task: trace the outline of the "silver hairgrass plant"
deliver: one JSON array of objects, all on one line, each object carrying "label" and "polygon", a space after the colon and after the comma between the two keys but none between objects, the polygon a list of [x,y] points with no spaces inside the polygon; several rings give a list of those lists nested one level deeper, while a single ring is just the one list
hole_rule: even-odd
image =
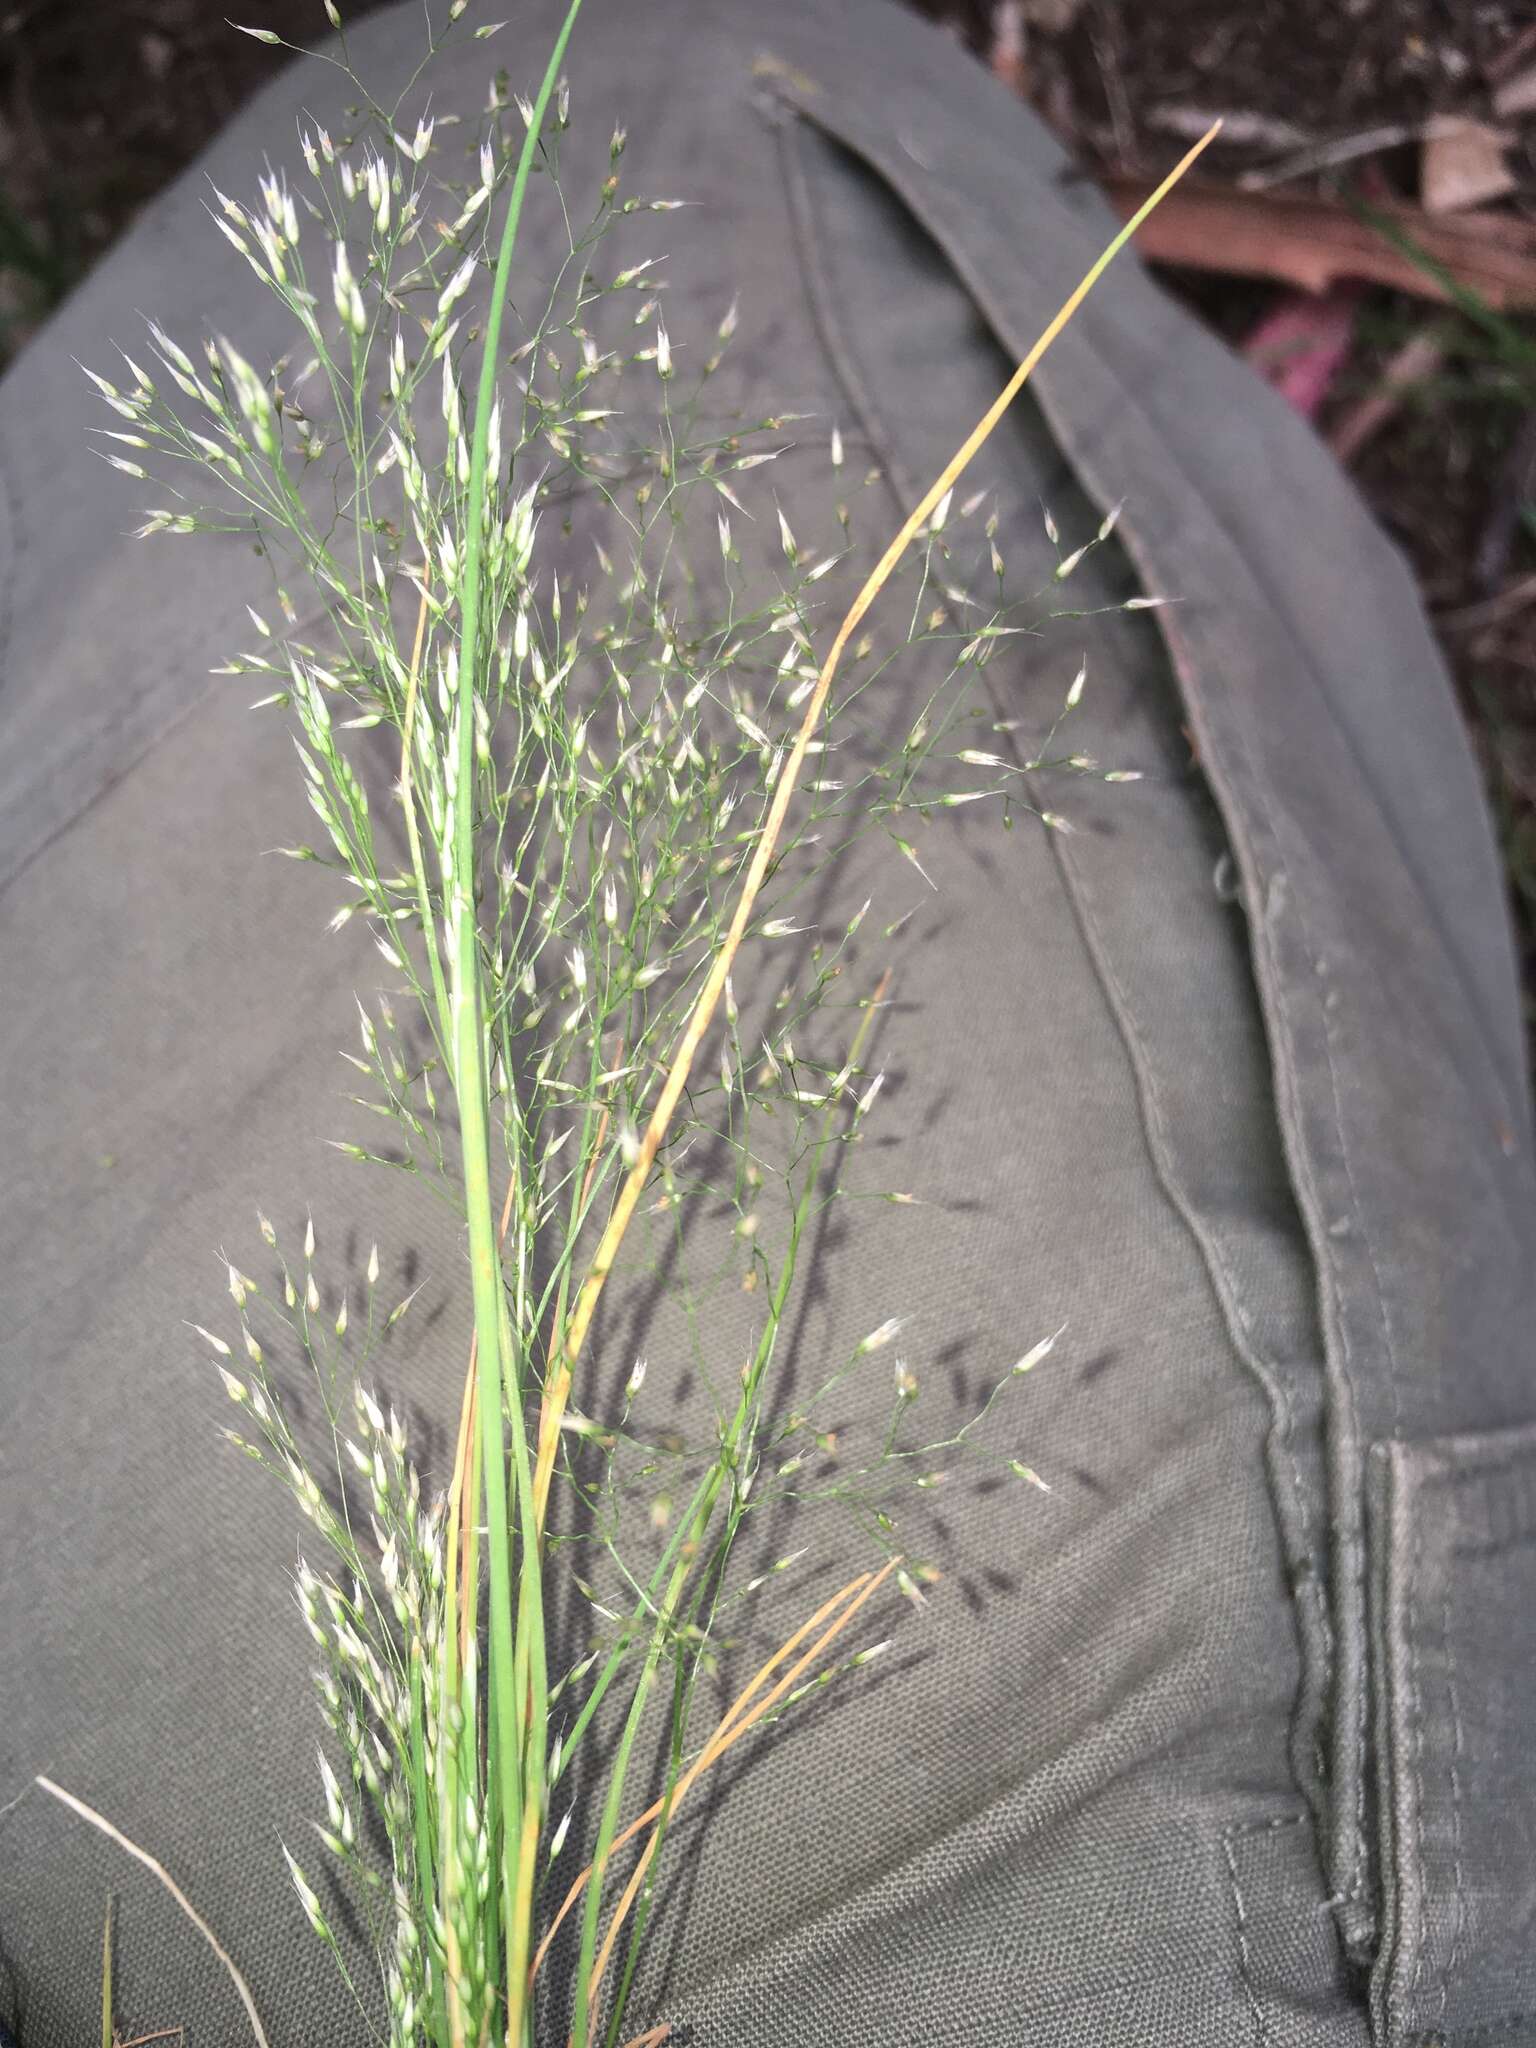
[{"label": "silver hairgrass plant", "polygon": [[[356,1287],[322,1286],[313,1220],[289,1252],[264,1216],[265,1280],[228,1263],[232,1318],[204,1329],[239,1422],[225,1434],[289,1488],[319,1550],[297,1566],[296,1599],[317,1653],[326,1872],[284,1851],[301,1908],[357,1996],[360,2034],[403,2048],[621,2040],[667,1832],[700,1779],[735,1746],[878,1652],[849,1646],[853,1622],[889,1581],[919,1603],[938,1566],[902,1552],[900,1503],[970,1457],[1043,1483],[976,1425],[1052,1346],[1034,1341],[962,1429],[926,1441],[894,1307],[807,1399],[785,1390],[781,1341],[814,1235],[882,1093],[873,1051],[886,983],[847,995],[844,962],[868,904],[831,939],[802,921],[812,894],[858,837],[876,831],[925,879],[918,840],[933,811],[978,801],[1064,829],[1031,795],[1042,775],[1107,775],[1057,737],[1083,675],[1039,745],[973,745],[981,674],[997,648],[1059,610],[1051,592],[1113,525],[1059,550],[1053,589],[1011,606],[983,493],[955,501],[960,473],[1124,237],[1110,247],[827,632],[827,611],[853,553],[806,554],[768,486],[795,421],[708,423],[703,400],[736,321],[716,307],[695,375],[680,374],[652,261],[617,267],[602,247],[628,218],[672,203],[621,196],[622,131],[586,212],[560,182],[560,141],[573,116],[562,71],[576,0],[528,101],[498,74],[478,122],[410,122],[376,100],[333,45],[359,96],[345,136],[302,128],[303,171],[269,170],[254,201],[212,193],[212,221],[293,318],[292,350],[260,368],[223,335],[185,346],[151,323],[145,368],[90,377],[115,415],[106,459],[167,491],[139,532],[254,537],[273,570],[272,604],[223,673],[267,678],[259,709],[289,715],[319,844],[286,849],[336,876],[338,944],[366,930],[394,987],[357,1011],[359,1104],[388,1123],[388,1141],[342,1152],[428,1183],[463,1229],[474,1331],[451,1466],[428,1481],[374,1379],[379,1349],[414,1297],[386,1306],[377,1247]],[[720,1275],[751,1296],[757,1331],[745,1361],[713,1373],[709,1428],[691,1440],[644,1424],[645,1346],[605,1396],[587,1354],[609,1273],[649,1251],[685,1294],[698,1358],[714,1356],[707,1314]],[[803,1548],[744,1579],[734,1557],[750,1517],[785,1504],[809,1523],[824,1504],[868,1532],[870,1564],[773,1647],[719,1717],[696,1711],[699,1678],[717,1676],[721,1631]],[[895,750],[870,747],[859,709],[917,641],[938,647],[943,676]],[[825,1406],[877,1353],[895,1376],[867,1445],[835,1440]],[[534,179],[559,216],[566,254],[538,292],[515,272],[519,226]],[[389,831],[380,832],[354,751],[382,727],[399,762]],[[693,1283],[682,1260],[684,1215],[724,1219],[719,1272]],[[377,1980],[361,1981],[326,1895],[344,1885],[376,1949]],[[569,532],[580,506],[599,506],[623,552],[592,539],[589,582],[571,578]],[[731,528],[757,518],[783,559],[765,588],[745,568]],[[325,1426],[301,1429],[275,1361],[308,1362]],[[904,578],[903,622],[886,647],[859,627],[887,581]],[[605,1738],[573,1814],[573,1770],[600,1725]],[[572,1823],[586,1866],[557,1882]],[[428,54],[467,10],[452,0]],[[662,1787],[636,1814],[633,1781]]]}]

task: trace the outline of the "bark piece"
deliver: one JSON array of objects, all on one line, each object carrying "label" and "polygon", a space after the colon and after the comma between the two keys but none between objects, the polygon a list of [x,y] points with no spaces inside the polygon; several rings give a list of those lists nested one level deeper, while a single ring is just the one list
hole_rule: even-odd
[{"label": "bark piece", "polygon": [[[1185,184],[1160,206],[1137,235],[1137,245],[1148,261],[1236,275],[1271,277],[1320,294],[1343,278],[1383,284],[1431,301],[1446,302],[1452,297],[1435,275],[1388,239],[1368,220],[1340,202]],[[1478,212],[1436,217],[1401,202],[1380,204],[1372,209],[1405,235],[1429,260],[1496,311],[1536,306],[1536,225],[1512,215]],[[1103,181],[1106,194],[1120,215],[1127,218],[1155,188],[1150,180],[1113,175]]]},{"label": "bark piece", "polygon": [[1439,123],[1422,143],[1420,165],[1420,194],[1425,211],[1432,215],[1460,212],[1513,191],[1516,182],[1504,156],[1509,139],[1503,130],[1471,119]]}]

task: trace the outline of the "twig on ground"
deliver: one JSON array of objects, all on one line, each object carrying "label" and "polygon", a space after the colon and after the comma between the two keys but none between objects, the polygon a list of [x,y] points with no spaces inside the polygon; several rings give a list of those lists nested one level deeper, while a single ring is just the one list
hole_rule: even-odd
[{"label": "twig on ground", "polygon": [[1135,136],[1135,128],[1129,99],[1119,65],[1117,32],[1113,17],[1107,8],[1098,6],[1090,30],[1090,38],[1113,128],[1117,160],[1129,168],[1134,168],[1139,159]]},{"label": "twig on ground", "polygon": [[1536,108],[1536,65],[1515,72],[1500,83],[1493,96],[1493,110],[1499,118],[1507,119],[1527,114]]},{"label": "twig on ground", "polygon": [[1513,75],[1536,50],[1536,21],[1517,34],[1485,67],[1485,75],[1490,85],[1496,87]]},{"label": "twig on ground", "polygon": [[1374,386],[1345,410],[1335,422],[1327,440],[1341,463],[1349,464],[1382,427],[1396,415],[1410,392],[1436,374],[1445,358],[1444,328],[1436,321],[1417,331],[1388,361]]},{"label": "twig on ground", "polygon": [[1474,551],[1473,566],[1476,585],[1489,596],[1497,592],[1505,579],[1523,513],[1536,495],[1536,412],[1526,413],[1493,482],[1490,509]]},{"label": "twig on ground", "polygon": [[1231,146],[1248,146],[1278,151],[1316,147],[1319,137],[1291,123],[1249,110],[1218,111],[1183,105],[1153,107],[1142,116],[1145,127],[1186,140],[1196,139],[1219,121],[1224,144]]},{"label": "twig on ground", "polygon": [[1243,190],[1259,191],[1359,159],[1422,137],[1427,124],[1391,123],[1312,143],[1268,166],[1256,167],[1242,174],[1237,182]]},{"label": "twig on ground", "polygon": [[988,64],[994,75],[1017,92],[1025,94],[1028,86],[1026,55],[1027,44],[1021,0],[999,0],[993,23],[993,34],[988,56]]},{"label": "twig on ground", "polygon": [[[1387,285],[1426,300],[1445,302],[1452,296],[1434,266],[1497,312],[1536,305],[1536,225],[1510,215],[1479,211],[1434,219],[1406,203],[1378,202],[1373,211],[1412,240],[1427,262],[1413,260],[1378,228],[1341,201],[1275,196],[1220,185],[1186,185],[1154,213],[1139,237],[1142,254],[1151,261],[1230,275],[1272,277],[1318,293],[1345,277]],[[1146,199],[1148,182],[1116,174],[1101,181],[1115,209],[1127,215]]]},{"label": "twig on ground", "polygon": [[1443,122],[1425,137],[1421,146],[1419,188],[1421,202],[1428,214],[1459,213],[1499,199],[1513,191],[1517,183],[1506,159],[1514,138],[1508,131],[1484,122],[1467,119]]},{"label": "twig on ground", "polygon": [[211,1928],[193,1906],[162,1864],[130,1839],[99,1812],[42,1774],[38,1774],[34,1782],[81,1818],[100,1831],[153,1874],[204,1938],[227,1972],[245,2009],[259,2048],[271,2048],[247,1982]]},{"label": "twig on ground", "polygon": [[1435,613],[1434,620],[1439,632],[1453,634],[1468,634],[1503,622],[1536,603],[1536,572],[1510,584],[1503,590],[1488,598],[1463,606]]}]

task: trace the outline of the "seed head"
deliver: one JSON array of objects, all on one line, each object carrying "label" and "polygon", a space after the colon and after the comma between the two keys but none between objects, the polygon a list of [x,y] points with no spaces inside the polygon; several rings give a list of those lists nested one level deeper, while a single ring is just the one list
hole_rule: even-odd
[{"label": "seed head", "polygon": [[283,1845],[283,1852],[292,1881],[312,1930],[321,1939],[327,1941],[331,1940],[331,1933],[325,1919],[317,1896],[289,1851]]},{"label": "seed head", "polygon": [[339,1783],[329,1762],[323,1751],[317,1750],[317,1754],[328,1815],[333,1828],[341,1828],[343,1807]]},{"label": "seed head", "polygon": [[859,1342],[856,1348],[856,1355],[865,1355],[880,1349],[893,1340],[903,1326],[903,1318],[889,1318]]},{"label": "seed head", "polygon": [[440,294],[437,306],[438,320],[444,319],[452,307],[468,288],[476,268],[476,259],[472,256],[464,259]]},{"label": "seed head", "polygon": [[1016,1363],[1011,1370],[1013,1376],[1023,1375],[1031,1370],[1051,1352],[1067,1325],[1064,1323],[1056,1332],[1039,1342]]},{"label": "seed head", "polygon": [[334,267],[333,288],[335,305],[343,324],[354,336],[361,337],[367,330],[367,313],[361,294],[352,273],[345,243],[338,240]]},{"label": "seed head", "polygon": [[852,1668],[862,1668],[884,1654],[891,1646],[891,1639],[886,1639],[855,1652],[850,1661]]}]

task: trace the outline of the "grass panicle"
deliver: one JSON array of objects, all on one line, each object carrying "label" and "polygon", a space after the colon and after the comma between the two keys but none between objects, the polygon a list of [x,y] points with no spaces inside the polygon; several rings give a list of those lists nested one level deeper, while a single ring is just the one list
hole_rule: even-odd
[{"label": "grass panicle", "polygon": [[[123,374],[88,373],[114,417],[105,459],[164,490],[139,532],[255,539],[273,578],[245,645],[221,665],[290,719],[316,840],[282,851],[333,876],[336,934],[366,935],[389,987],[357,1001],[350,1099],[372,1136],[332,1141],[356,1161],[418,1181],[465,1233],[472,1331],[451,1467],[429,1479],[382,1384],[420,1289],[371,1248],[363,1275],[333,1272],[312,1216],[297,1237],[261,1217],[259,1277],[225,1258],[230,1313],[199,1331],[234,1410],[226,1436],[289,1489],[308,1531],[293,1596],[317,1656],[324,1871],[284,1848],[300,1914],[333,1954],[367,2024],[397,2048],[621,2042],[663,1848],[700,1779],[740,1743],[880,1653],[843,1639],[892,1590],[920,1605],[939,1568],[900,1539],[901,1508],[964,1459],[1043,1485],[1012,1449],[1004,1411],[1056,1339],[1036,1341],[963,1426],[924,1434],[900,1303],[793,1401],[780,1336],[804,1287],[818,1229],[882,1104],[877,1044],[892,977],[864,967],[868,905],[826,922],[839,863],[872,832],[929,887],[918,841],[945,810],[978,804],[1068,829],[1037,797],[1047,779],[1122,779],[1057,738],[1083,695],[1085,670],[1033,749],[995,715],[974,746],[990,660],[1065,609],[1060,588],[1115,524],[1062,540],[1045,589],[1010,599],[984,491],[956,506],[960,476],[1144,212],[1115,238],[825,630],[858,547],[847,448],[833,425],[829,465],[846,493],[831,546],[804,544],[771,481],[801,422],[720,420],[710,392],[737,325],[734,305],[696,347],[697,309],[663,307],[656,253],[615,264],[607,242],[676,201],[625,196],[622,129],[585,215],[559,161],[573,112],[561,69],[581,2],[573,0],[529,100],[500,75],[477,122],[418,115],[419,75],[386,107],[331,49],[358,93],[349,133],[301,132],[302,171],[268,170],[253,202],[213,192],[213,225],[292,317],[294,346],[265,366],[219,335],[185,346],[155,324]],[[743,1578],[741,1536],[768,1508],[851,1517],[872,1563],[779,1642],[712,1726],[697,1705],[724,1641],[799,1564],[800,1549]],[[708,1395],[682,1430],[659,1429],[645,1343],[610,1388],[588,1354],[606,1283],[666,1267]],[[886,1418],[860,1443],[832,1425],[830,1403],[891,1369]],[[756,1327],[741,1370],[722,1379],[707,1315],[730,1290]],[[341,1883],[377,1957],[362,1973],[327,1899]],[[881,710],[897,687],[920,708],[894,749]],[[900,583],[904,625],[865,626],[879,595]],[[553,1908],[552,1876],[573,1835],[584,1865]],[[742,553],[746,527],[780,545],[772,575]],[[630,1780],[665,1784],[632,1819]],[[542,209],[538,259],[523,258],[531,206]],[[399,772],[380,790],[373,729]]]}]

